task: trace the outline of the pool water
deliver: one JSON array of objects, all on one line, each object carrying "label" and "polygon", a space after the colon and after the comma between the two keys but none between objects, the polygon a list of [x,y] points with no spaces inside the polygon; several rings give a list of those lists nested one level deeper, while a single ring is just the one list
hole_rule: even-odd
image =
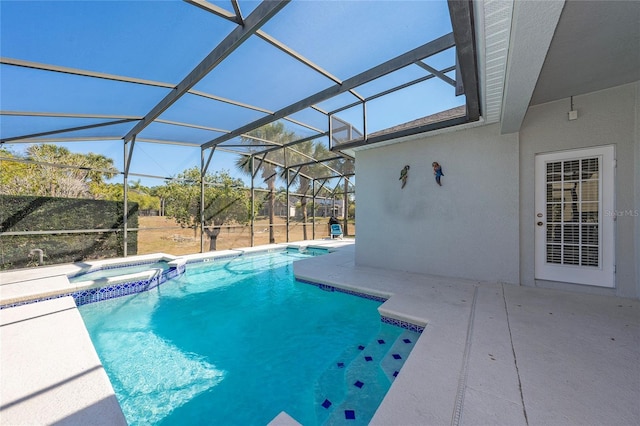
[{"label": "pool water", "polygon": [[107,269],[102,269],[90,272],[83,273],[70,277],[69,280],[72,283],[97,280],[118,276],[148,271],[152,269],[162,269],[164,272],[170,268],[168,262],[164,261],[158,261],[158,262],[139,265],[116,267],[111,267]]},{"label": "pool water", "polygon": [[150,291],[79,307],[100,358],[109,376],[129,424],[194,425],[198,424],[265,425],[283,410],[303,424],[367,424],[417,339],[418,334],[381,322],[377,309],[379,302],[341,293],[324,291],[313,285],[296,282],[293,277],[292,261],[310,256],[294,253],[280,252],[188,266],[185,274]]}]

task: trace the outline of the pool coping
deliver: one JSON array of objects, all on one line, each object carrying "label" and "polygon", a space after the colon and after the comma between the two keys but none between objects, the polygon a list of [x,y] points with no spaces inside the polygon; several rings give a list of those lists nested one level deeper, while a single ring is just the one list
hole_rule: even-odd
[{"label": "pool coping", "polygon": [[126,426],[126,421],[108,377],[93,346],[91,339],[73,299],[66,297],[33,304],[20,306],[0,311],[0,362],[2,369],[0,384],[0,416],[2,424],[56,424],[60,425],[97,424]]}]

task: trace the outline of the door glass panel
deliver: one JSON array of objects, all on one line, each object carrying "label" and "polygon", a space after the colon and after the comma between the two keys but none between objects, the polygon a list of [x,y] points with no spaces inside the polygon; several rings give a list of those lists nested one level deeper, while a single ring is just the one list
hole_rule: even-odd
[{"label": "door glass panel", "polygon": [[546,237],[547,247],[547,263],[583,266],[599,266],[600,252],[599,253],[600,231],[599,225],[600,190],[599,157],[554,161],[546,164],[546,203],[547,225]]}]

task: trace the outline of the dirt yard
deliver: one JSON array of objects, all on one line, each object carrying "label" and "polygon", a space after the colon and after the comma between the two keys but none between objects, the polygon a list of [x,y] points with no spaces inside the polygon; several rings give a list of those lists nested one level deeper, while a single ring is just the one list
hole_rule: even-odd
[{"label": "dirt yard", "polygon": [[[192,229],[181,228],[174,220],[163,217],[153,216],[140,216],[139,221],[139,228],[147,228],[138,232],[138,254],[144,254],[160,252],[175,255],[189,254],[200,252],[200,237],[199,232]],[[217,239],[217,250],[246,247],[251,246],[250,235],[250,228],[248,225],[243,227],[223,227]],[[256,221],[255,226],[254,245],[269,244],[268,219]],[[286,229],[286,222],[284,218],[276,218],[275,225],[275,238],[277,243],[287,242]],[[301,223],[290,221],[289,236],[289,241],[298,241],[303,240],[303,227]],[[317,218],[316,225],[316,239],[328,236],[327,218]],[[312,240],[312,223],[307,223],[307,238]],[[350,235],[355,235],[355,226],[350,222],[348,231]],[[209,240],[205,235],[205,252],[209,247]]]}]

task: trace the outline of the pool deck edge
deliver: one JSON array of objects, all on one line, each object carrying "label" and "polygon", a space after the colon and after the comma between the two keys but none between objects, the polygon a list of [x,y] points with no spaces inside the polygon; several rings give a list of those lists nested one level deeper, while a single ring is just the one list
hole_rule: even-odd
[{"label": "pool deck edge", "polygon": [[3,424],[55,424],[59,425],[88,424],[121,425],[127,424],[110,382],[97,355],[73,298],[67,297],[13,308],[0,311],[0,328],[2,379],[0,383],[0,417]]}]

